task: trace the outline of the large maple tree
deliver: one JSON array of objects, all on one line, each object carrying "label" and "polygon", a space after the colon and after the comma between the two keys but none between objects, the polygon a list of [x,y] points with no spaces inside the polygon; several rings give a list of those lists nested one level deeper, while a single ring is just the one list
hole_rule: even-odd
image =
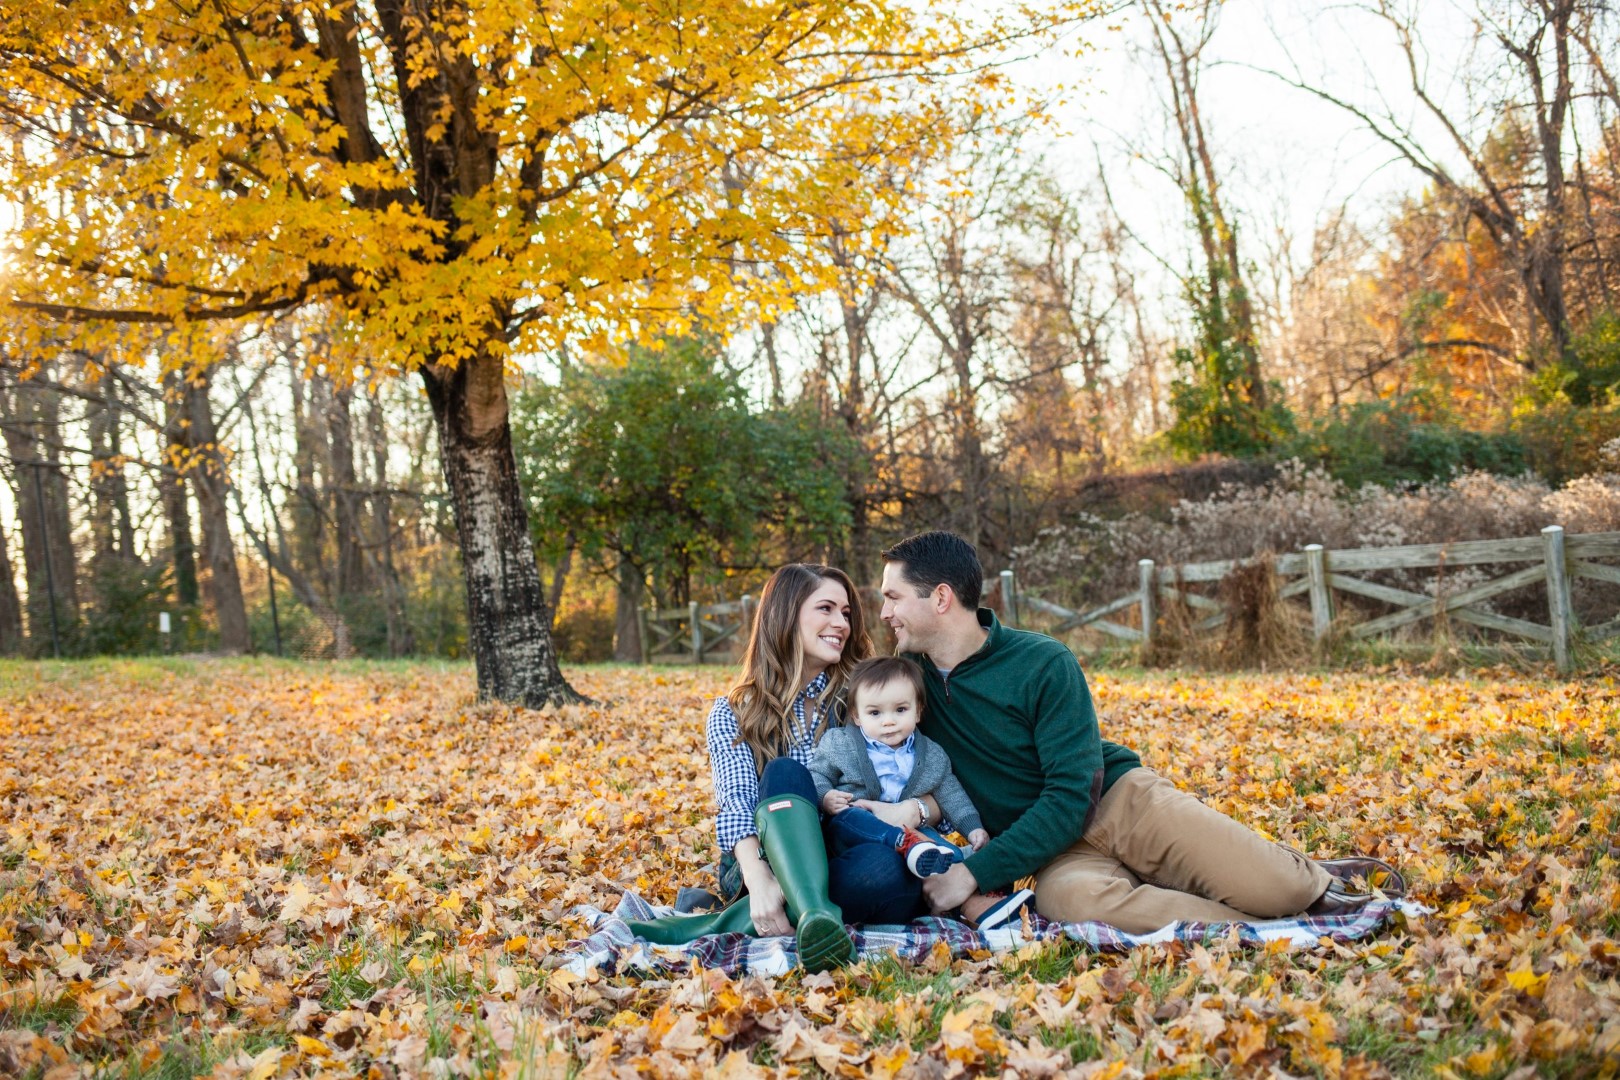
[{"label": "large maple tree", "polygon": [[223,327],[241,319],[322,318],[344,346],[324,362],[366,376],[415,373],[431,401],[460,537],[480,695],[535,705],[571,696],[548,638],[549,615],[529,537],[509,433],[506,372],[513,359],[571,341],[664,333],[697,318],[717,325],[746,307],[769,314],[822,280],[816,238],[830,219],[856,239],[901,193],[881,179],[887,164],[930,151],[951,133],[936,98],[972,45],[961,25],[889,0],[166,0],[132,5],[125,0],[0,1],[5,179],[22,208],[8,290],[14,355],[80,345],[107,362],[150,362],[199,374],[223,358]]}]

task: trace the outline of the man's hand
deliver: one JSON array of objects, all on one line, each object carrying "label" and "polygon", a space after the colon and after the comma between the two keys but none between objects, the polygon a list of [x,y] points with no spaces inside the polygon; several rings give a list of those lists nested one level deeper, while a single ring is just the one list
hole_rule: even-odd
[{"label": "man's hand", "polygon": [[967,837],[971,849],[976,852],[982,849],[989,842],[990,837],[987,831],[981,828],[971,831]]},{"label": "man's hand", "polygon": [[849,808],[854,799],[850,793],[836,789],[832,789],[822,798],[822,808],[828,815],[835,815]]},{"label": "man's hand", "polygon": [[923,891],[933,913],[938,914],[957,908],[968,898],[978,891],[979,886],[971,871],[962,863],[955,863],[944,874],[932,876],[924,880]]}]

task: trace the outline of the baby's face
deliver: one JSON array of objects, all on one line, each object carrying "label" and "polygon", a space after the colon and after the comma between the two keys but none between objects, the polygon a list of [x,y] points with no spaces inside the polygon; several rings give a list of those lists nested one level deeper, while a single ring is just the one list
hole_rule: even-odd
[{"label": "baby's face", "polygon": [[862,686],[855,701],[855,715],[862,733],[869,739],[894,748],[903,744],[916,729],[920,713],[914,689],[909,680],[898,678],[883,684]]}]

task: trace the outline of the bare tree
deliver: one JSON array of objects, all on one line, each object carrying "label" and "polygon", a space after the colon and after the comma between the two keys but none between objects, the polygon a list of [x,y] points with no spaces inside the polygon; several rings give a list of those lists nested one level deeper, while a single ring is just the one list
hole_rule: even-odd
[{"label": "bare tree", "polygon": [[[1469,98],[1467,110],[1450,109],[1430,83],[1415,11],[1386,0],[1376,0],[1367,10],[1391,29],[1408,76],[1409,89],[1421,113],[1441,132],[1439,145],[1431,145],[1389,105],[1369,106],[1294,74],[1270,73],[1355,117],[1477,223],[1509,260],[1548,349],[1523,351],[1518,358],[1533,368],[1545,357],[1568,362],[1573,359],[1573,332],[1567,292],[1577,206],[1589,197],[1569,179],[1570,145],[1579,138],[1574,125],[1578,67],[1582,47],[1592,75],[1600,84],[1608,69],[1602,64],[1603,47],[1590,36],[1601,6],[1592,0],[1480,0],[1473,7],[1474,50],[1482,57],[1462,73]],[[1503,152],[1504,144],[1521,141],[1526,153]],[[1422,342],[1427,347],[1453,347],[1453,342]],[[1484,126],[1472,121],[1482,115],[1491,121]]]},{"label": "bare tree", "polygon": [[1265,408],[1266,386],[1262,372],[1252,301],[1248,290],[1235,222],[1228,212],[1199,97],[1200,80],[1205,63],[1205,52],[1218,27],[1220,0],[1204,0],[1193,6],[1194,18],[1189,28],[1163,0],[1140,0],[1152,33],[1156,56],[1164,71],[1168,100],[1179,151],[1167,172],[1182,192],[1192,218],[1203,258],[1202,299],[1210,310],[1223,312],[1225,334],[1242,357],[1236,394],[1258,411]]}]

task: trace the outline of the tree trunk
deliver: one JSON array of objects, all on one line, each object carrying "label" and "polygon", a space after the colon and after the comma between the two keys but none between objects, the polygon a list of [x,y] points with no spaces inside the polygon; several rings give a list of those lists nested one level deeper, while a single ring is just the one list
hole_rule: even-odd
[{"label": "tree trunk", "polygon": [[218,627],[221,650],[229,654],[246,653],[251,647],[246,611],[234,545],[229,526],[229,478],[224,457],[218,446],[207,381],[194,379],[186,384],[186,404],[190,421],[189,436],[193,456],[190,474],[197,496],[203,535],[205,560],[210,572],[209,589]]},{"label": "tree trunk", "polygon": [[290,382],[294,436],[295,497],[288,501],[288,510],[292,519],[291,557],[301,571],[330,588],[323,555],[321,505],[316,482],[316,466],[319,435],[313,430],[315,407],[306,397],[305,377],[299,359],[289,351],[292,378]]},{"label": "tree trunk", "polygon": [[337,595],[339,599],[360,593],[366,589],[365,564],[361,545],[360,516],[351,406],[353,393],[352,387],[340,388],[332,384],[324,395],[329,436],[331,494],[337,541]]},{"label": "tree trunk", "polygon": [[645,591],[641,571],[629,560],[621,556],[618,563],[616,575],[616,594],[614,659],[631,663],[640,663],[641,647],[638,611],[644,601]]},{"label": "tree trunk", "polygon": [[54,650],[53,641],[69,647],[77,619],[77,568],[71,533],[72,526],[67,482],[49,439],[59,430],[59,396],[40,383],[22,382],[5,399],[5,443],[16,468],[17,510],[22,533],[24,568],[28,594],[28,632],[34,654],[41,655]]},{"label": "tree trunk", "polygon": [[115,524],[116,515],[113,485],[122,475],[111,448],[113,427],[118,422],[110,402],[98,408],[92,407],[87,416],[89,437],[92,456],[90,480],[90,530],[92,542],[91,567],[96,569],[118,557]]},{"label": "tree trunk", "polygon": [[1559,361],[1568,366],[1577,362],[1565,294],[1565,267],[1568,256],[1566,231],[1568,214],[1564,157],[1567,114],[1573,93],[1570,60],[1571,23],[1576,5],[1572,0],[1562,0],[1543,7],[1546,28],[1551,31],[1554,51],[1553,89],[1548,101],[1538,55],[1534,49],[1522,50],[1523,63],[1533,82],[1537,98],[1536,121],[1545,183],[1544,212],[1530,236],[1531,263],[1534,269],[1538,302]]},{"label": "tree trunk", "polygon": [[0,528],[0,655],[16,655],[21,653],[24,644],[21,602],[16,586],[15,575],[4,528]]},{"label": "tree trunk", "polygon": [[392,499],[388,484],[386,424],[381,399],[375,392],[369,399],[367,413],[368,433],[371,445],[374,492],[371,505],[379,536],[375,564],[384,590],[386,629],[389,652],[392,657],[408,656],[415,652],[414,635],[409,622],[405,594],[393,557],[394,531]]},{"label": "tree trunk", "polygon": [[103,380],[110,416],[109,429],[109,445],[114,467],[108,493],[112,501],[118,556],[127,562],[136,560],[135,531],[129,496],[129,485],[124,471],[122,441],[122,423],[123,411],[120,406],[118,380],[109,377]]},{"label": "tree trunk", "polygon": [[200,599],[193,534],[185,477],[178,469],[187,457],[183,394],[178,376],[172,373],[164,376],[165,426],[165,459],[159,481],[168,529],[176,600],[183,607],[195,607]]},{"label": "tree trunk", "polygon": [[421,369],[439,436],[442,466],[455,514],[467,594],[469,639],[476,663],[478,696],[531,707],[582,700],[562,677],[549,633],[550,616],[531,539],[512,446],[503,364],[501,358],[485,354],[463,360],[453,369],[428,364]]}]

